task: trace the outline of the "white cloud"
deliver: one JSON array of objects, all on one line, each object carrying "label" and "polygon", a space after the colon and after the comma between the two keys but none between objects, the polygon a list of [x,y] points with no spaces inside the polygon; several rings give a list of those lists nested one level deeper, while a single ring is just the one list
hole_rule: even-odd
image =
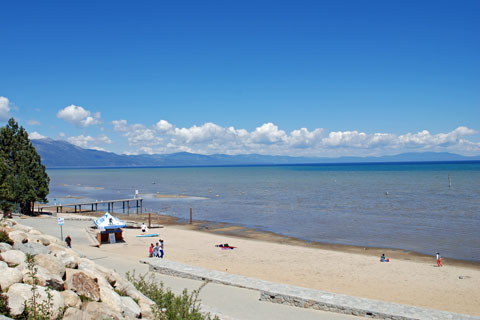
[{"label": "white cloud", "polygon": [[433,134],[426,130],[415,133],[408,133],[400,135],[388,133],[368,133],[355,130],[339,131],[327,131],[321,128],[317,128],[310,131],[306,128],[295,129],[288,133],[272,123],[266,123],[250,131],[228,127],[223,127],[210,122],[197,126],[180,128],[162,119],[150,128],[140,123],[129,125],[126,120],[118,120],[112,122],[115,131],[120,132],[126,137],[129,145],[133,150],[129,150],[128,154],[155,153],[169,153],[183,151],[205,154],[221,153],[230,154],[240,154],[253,153],[277,155],[306,156],[374,155],[391,154],[410,151],[447,151],[465,154],[480,154],[480,144],[466,139],[467,136],[478,134],[476,130],[465,127],[459,127],[450,132]]},{"label": "white cloud", "polygon": [[42,135],[35,131],[31,133],[30,132],[29,137],[32,139],[44,139],[48,137]]},{"label": "white cloud", "polygon": [[57,117],[75,125],[79,127],[87,127],[93,125],[100,124],[101,122],[100,118],[101,116],[100,112],[95,112],[92,117],[91,112],[87,110],[80,106],[76,106],[72,104],[72,105],[68,106],[61,110],[57,113]]},{"label": "white cloud", "polygon": [[29,121],[28,119],[27,124],[32,126],[36,125],[40,125],[41,123],[39,121],[32,119],[30,120]]},{"label": "white cloud", "polygon": [[69,143],[73,144],[82,148],[92,149],[105,151],[106,150],[99,146],[100,145],[111,144],[113,143],[111,139],[107,136],[103,134],[101,135],[100,135],[95,138],[87,135],[71,136],[66,139]]},{"label": "white cloud", "polygon": [[165,133],[169,131],[173,128],[173,125],[168,122],[165,120],[161,120],[156,123],[155,128],[160,132]]},{"label": "white cloud", "polygon": [[114,131],[121,132],[126,132],[128,131],[127,120],[115,120],[111,122],[114,126]]},{"label": "white cloud", "polygon": [[5,121],[9,119],[10,103],[8,98],[1,96],[0,97],[0,121]]}]

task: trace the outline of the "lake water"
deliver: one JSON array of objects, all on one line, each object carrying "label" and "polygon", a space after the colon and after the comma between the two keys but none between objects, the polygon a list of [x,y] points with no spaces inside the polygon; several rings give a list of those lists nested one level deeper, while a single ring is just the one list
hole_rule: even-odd
[{"label": "lake water", "polygon": [[[189,208],[193,208],[194,219],[230,223],[314,241],[362,246],[397,248],[431,254],[440,251],[443,256],[480,262],[480,162],[457,163],[361,164],[273,166],[152,168],[64,169],[49,169],[48,173],[51,179],[49,199],[51,203],[71,203],[77,201],[88,201],[132,198],[136,189],[144,199],[144,208],[185,219],[189,218]],[[181,199],[163,198],[154,198],[158,195],[185,195],[190,197]],[[81,197],[77,200],[64,197],[69,195]],[[115,209],[121,211],[121,203]]]}]

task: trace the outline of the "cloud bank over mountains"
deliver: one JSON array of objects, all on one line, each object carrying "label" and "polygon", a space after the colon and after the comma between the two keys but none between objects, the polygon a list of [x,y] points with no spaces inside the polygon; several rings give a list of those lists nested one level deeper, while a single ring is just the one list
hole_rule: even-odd
[{"label": "cloud bank over mountains", "polygon": [[[56,117],[66,122],[67,127],[54,133],[57,138],[67,141],[79,147],[126,154],[165,154],[185,151],[200,154],[226,154],[231,155],[248,154],[278,155],[316,157],[360,156],[375,156],[390,155],[408,152],[450,152],[466,155],[480,155],[480,144],[477,130],[462,125],[447,133],[432,133],[426,130],[401,134],[387,133],[368,133],[355,130],[339,131],[332,131],[322,128],[309,129],[301,128],[288,132],[272,122],[265,123],[250,131],[242,128],[224,127],[211,122],[189,127],[179,127],[165,120],[160,120],[151,126],[140,123],[129,123],[124,119],[110,121],[102,121],[100,112],[93,112],[77,105],[72,104],[57,111]],[[8,98],[0,96],[0,121],[6,121],[18,108],[10,103]],[[34,140],[48,137],[42,132],[42,123],[35,119],[31,119],[26,122],[29,126],[35,126],[30,135]],[[50,129],[54,131],[55,125],[50,124]],[[71,133],[76,131],[82,134],[76,135]]]},{"label": "cloud bank over mountains", "polygon": [[306,127],[287,132],[272,123],[266,123],[250,131],[233,127],[224,127],[208,122],[200,126],[195,125],[188,128],[179,128],[165,120],[161,120],[149,127],[142,124],[128,124],[127,120],[116,120],[112,122],[114,131],[121,134],[127,141],[129,148],[128,154],[149,153],[170,153],[182,151],[205,154],[246,154],[253,153],[273,155],[329,156],[352,155],[379,155],[413,151],[447,151],[468,154],[478,154],[480,150],[480,144],[465,138],[479,133],[475,130],[461,126],[447,133],[433,134],[426,130],[415,133],[408,133],[399,135],[388,133],[375,133],[371,134],[357,131],[329,131],[319,128],[310,131]]}]

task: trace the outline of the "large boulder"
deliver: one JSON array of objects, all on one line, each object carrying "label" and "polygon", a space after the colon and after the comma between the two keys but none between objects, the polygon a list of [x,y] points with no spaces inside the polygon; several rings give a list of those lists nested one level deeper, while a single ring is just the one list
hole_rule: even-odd
[{"label": "large boulder", "polygon": [[43,233],[41,231],[34,229],[32,229],[28,231],[29,234],[38,235],[42,235]]},{"label": "large boulder", "polygon": [[58,258],[53,255],[49,254],[40,254],[35,256],[35,260],[36,264],[43,267],[49,271],[51,273],[58,276],[63,279],[65,275],[66,269],[62,261]]},{"label": "large boulder", "polygon": [[64,298],[65,306],[70,307],[76,308],[80,308],[82,303],[81,300],[76,293],[70,290],[66,290],[62,292],[61,293],[62,297]]},{"label": "large boulder", "polygon": [[8,251],[0,253],[0,260],[5,261],[10,267],[22,264],[25,261],[26,255],[22,252],[18,250],[8,250]]},{"label": "large boulder", "polygon": [[74,291],[77,295],[86,297],[94,301],[100,301],[100,289],[98,283],[98,279],[92,277],[84,272],[68,269],[75,272],[69,272],[67,275],[67,279],[65,283],[65,289]]},{"label": "large boulder", "polygon": [[78,268],[78,264],[79,262],[80,256],[72,250],[68,248],[66,248],[57,244],[50,244],[48,247],[54,256],[59,258],[66,267],[74,269]]},{"label": "large boulder", "polygon": [[50,240],[49,240],[43,235],[39,235],[35,234],[27,233],[27,239],[29,243],[37,243],[46,246],[50,245]]},{"label": "large boulder", "polygon": [[15,243],[24,243],[28,242],[27,234],[23,231],[19,230],[14,230],[16,231],[11,231],[9,234],[9,238]]},{"label": "large boulder", "polygon": [[67,308],[63,316],[63,320],[85,320],[89,319],[89,317],[87,313],[77,308],[70,307],[68,308]]},{"label": "large boulder", "polygon": [[7,268],[9,267],[1,269],[0,286],[0,287],[2,291],[6,291],[10,286],[16,283],[22,282],[22,276],[23,278],[22,272],[14,268]]},{"label": "large boulder", "polygon": [[25,253],[25,254],[29,254],[34,256],[40,254],[48,254],[50,251],[50,249],[42,244],[38,243],[34,243],[28,242],[30,243],[15,243],[13,249],[21,251]]},{"label": "large boulder", "polygon": [[0,253],[3,252],[7,251],[12,249],[12,246],[10,244],[2,242],[0,242]]},{"label": "large boulder", "polygon": [[4,268],[8,268],[8,264],[3,261],[0,261],[0,270]]},{"label": "large boulder", "polygon": [[[64,281],[57,275],[50,273],[48,270],[41,266],[36,266],[37,270],[36,276],[38,283],[38,285],[47,287],[51,287],[55,290],[60,291],[64,291]],[[23,282],[29,284],[33,284],[33,281],[29,271],[24,264],[21,270],[23,277]]]},{"label": "large boulder", "polygon": [[122,312],[122,303],[120,295],[111,289],[111,286],[107,283],[102,283],[99,281],[101,283],[99,287],[100,287],[100,298],[102,302],[108,302],[110,308],[114,311],[121,314]]},{"label": "large boulder", "polygon": [[141,314],[141,310],[140,308],[131,297],[125,297],[123,296],[119,299],[121,299],[122,314],[127,318],[139,318]]},{"label": "large boulder", "polygon": [[[20,316],[24,311],[25,307],[25,303],[28,303],[32,296],[32,286],[27,284],[19,283],[11,285],[7,293],[8,299],[8,305],[10,309],[10,314],[15,317]],[[64,302],[63,298],[59,292],[52,290],[50,292],[51,295],[52,311],[54,318],[58,316],[60,309],[64,307]],[[39,295],[37,302],[40,303],[47,301],[47,295],[46,288],[41,286],[37,286],[37,291]]]},{"label": "large boulder", "polygon": [[142,316],[144,318],[153,318],[153,314],[151,308],[155,303],[150,299],[140,292],[134,287],[132,283],[128,282],[125,278],[118,278],[115,284],[115,289],[118,291],[125,292],[127,296],[132,298],[137,301],[139,306],[141,310]]},{"label": "large boulder", "polygon": [[34,228],[31,228],[33,227],[23,225],[21,224],[16,223],[12,225],[12,228],[15,230],[21,231],[25,233],[27,233]]},{"label": "large boulder", "polygon": [[100,319],[124,320],[124,318],[121,314],[115,311],[110,308],[109,302],[102,303],[98,302],[87,302],[82,305],[82,309],[88,314],[89,319],[95,320]]}]

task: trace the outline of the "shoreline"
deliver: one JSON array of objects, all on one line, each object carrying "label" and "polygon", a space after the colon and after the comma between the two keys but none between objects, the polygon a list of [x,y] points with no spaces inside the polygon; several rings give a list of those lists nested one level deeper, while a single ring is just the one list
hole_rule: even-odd
[{"label": "shoreline", "polygon": [[[182,229],[197,231],[237,238],[291,245],[303,247],[366,255],[379,257],[384,253],[389,257],[396,259],[416,261],[427,263],[435,262],[435,256],[421,253],[411,250],[407,250],[399,248],[377,247],[370,247],[313,241],[304,240],[296,237],[286,236],[278,233],[246,227],[229,223],[208,221],[204,220],[194,220],[191,226],[187,220],[176,217],[159,213],[151,214],[151,218],[152,223],[166,225]],[[476,269],[480,268],[480,261],[465,260],[446,257],[442,257],[442,261],[448,263],[449,265]],[[148,223],[148,214],[133,214],[128,216],[124,214],[116,214],[120,219]],[[86,212],[84,213],[65,213],[68,214],[74,214],[99,217],[106,212]]]}]

